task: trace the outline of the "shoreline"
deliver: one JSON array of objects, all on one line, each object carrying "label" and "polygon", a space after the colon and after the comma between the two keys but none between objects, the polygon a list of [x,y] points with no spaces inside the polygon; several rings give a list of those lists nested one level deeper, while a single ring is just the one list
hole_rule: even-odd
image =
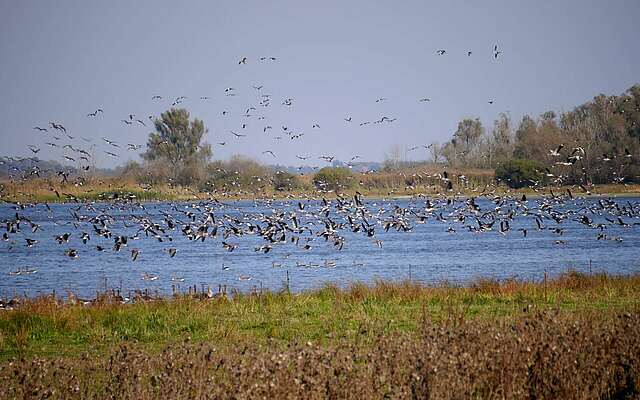
[{"label": "shoreline", "polygon": [[[156,190],[145,192],[139,187],[127,187],[119,190],[112,190],[88,195],[81,193],[71,194],[77,201],[66,199],[59,199],[54,196],[47,196],[25,193],[21,195],[7,194],[0,196],[0,203],[13,204],[39,204],[43,203],[58,204],[77,204],[91,202],[115,202],[120,201],[146,203],[153,202],[225,201],[255,201],[320,200],[324,198],[332,199],[338,197],[338,192],[273,192],[263,195],[256,194],[251,196],[212,196],[206,193],[189,194],[183,193],[178,194],[168,191]],[[369,200],[401,200],[415,198],[452,198],[467,199],[472,197],[507,196],[518,198],[525,194],[528,199],[537,199],[551,196],[551,191],[557,196],[567,196],[567,189],[572,190],[572,195],[577,198],[623,198],[640,196],[640,185],[630,185],[628,190],[618,190],[617,185],[608,185],[593,186],[588,194],[581,191],[574,192],[575,188],[571,186],[551,187],[546,187],[541,190],[522,189],[512,190],[503,186],[493,187],[490,193],[481,193],[480,188],[470,189],[453,193],[423,190],[412,193],[397,193],[361,190],[362,198]],[[341,195],[350,197],[356,194],[356,189],[339,192]],[[113,198],[113,193],[117,193],[117,197]],[[599,192],[600,187],[606,191]]]}]

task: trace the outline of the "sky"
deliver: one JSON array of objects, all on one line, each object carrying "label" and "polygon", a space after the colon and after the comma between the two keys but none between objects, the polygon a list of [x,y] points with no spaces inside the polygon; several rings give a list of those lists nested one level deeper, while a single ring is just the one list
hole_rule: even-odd
[{"label": "sky", "polygon": [[[60,148],[64,143],[92,151],[96,167],[112,167],[137,158],[152,128],[148,116],[160,116],[179,95],[187,98],[180,104],[209,128],[205,140],[213,145],[214,159],[226,159],[239,153],[269,164],[322,165],[320,155],[330,155],[346,161],[358,154],[362,160],[382,160],[397,145],[402,149],[449,140],[462,117],[478,117],[489,130],[500,112],[508,112],[516,123],[525,114],[538,115],[546,110],[567,111],[601,93],[618,95],[640,80],[640,2],[636,1],[442,1],[223,1],[0,1],[0,85],[2,96],[0,111],[0,156],[32,156],[29,145],[39,148],[38,158],[59,160],[70,151]],[[50,121],[64,125],[72,138],[33,130],[35,126],[46,127]],[[407,159],[426,159],[424,149],[407,153]],[[378,120],[385,116],[395,121],[360,126],[361,122]],[[131,114],[148,125],[122,123]],[[263,95],[271,95],[270,107],[259,106]],[[281,127],[304,136],[291,140]],[[127,150],[127,143],[143,145],[140,151]],[[104,112],[95,117],[86,116],[100,107]],[[497,59],[492,56],[495,44],[502,52]],[[119,149],[107,144],[103,137],[120,144]],[[225,88],[233,87],[235,96],[226,96]],[[277,61],[259,61],[260,57],[275,57]],[[230,131],[247,135],[237,139]],[[310,157],[304,163],[296,155]],[[281,104],[290,97],[292,105]],[[58,149],[44,143],[56,142]]]}]

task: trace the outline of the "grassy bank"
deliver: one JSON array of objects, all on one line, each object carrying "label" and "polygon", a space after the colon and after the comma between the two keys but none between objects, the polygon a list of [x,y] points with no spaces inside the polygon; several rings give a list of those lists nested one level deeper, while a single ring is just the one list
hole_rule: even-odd
[{"label": "grassy bank", "polygon": [[[311,176],[302,178],[306,182],[301,188],[290,191],[278,191],[268,187],[249,190],[240,189],[232,192],[204,192],[188,187],[174,187],[167,185],[141,185],[132,180],[111,178],[88,180],[82,187],[71,184],[53,184],[49,181],[37,179],[17,183],[0,182],[0,199],[15,202],[70,202],[75,200],[82,201],[110,201],[117,200],[146,201],[164,201],[209,199],[213,198],[231,200],[251,199],[320,198],[325,197],[330,198],[335,196],[334,192],[326,193],[317,191],[311,183]],[[358,186],[342,190],[344,195],[353,195],[357,191],[370,198],[386,198],[407,197],[419,195],[430,196],[452,196],[456,195],[469,196],[477,196],[482,193],[486,194],[503,195],[507,194],[518,196],[525,194],[530,197],[549,194],[551,189],[556,194],[565,195],[567,189],[580,196],[628,196],[640,194],[640,185],[621,185],[617,184],[595,185],[589,188],[589,193],[585,193],[582,189],[574,187],[554,187],[536,191],[530,188],[514,190],[504,186],[495,186],[486,188],[484,184],[472,185],[465,187],[457,186],[453,192],[447,192],[439,185],[419,185],[415,187],[406,187],[401,184],[402,177],[398,175],[399,182],[394,185],[392,179],[381,172],[380,176],[391,182],[388,186],[374,187]],[[363,184],[368,180],[375,179],[378,175],[363,175]]]},{"label": "grassy bank", "polygon": [[469,287],[424,287],[409,283],[379,283],[373,286],[355,285],[343,291],[333,287],[298,295],[272,294],[238,296],[231,299],[200,300],[189,298],[124,305],[103,302],[90,306],[61,305],[45,299],[34,300],[0,314],[3,359],[0,363],[0,398],[243,398],[591,398],[624,399],[640,396],[640,276],[625,277],[591,276],[569,273],[546,283],[478,281]]},{"label": "grassy bank", "polygon": [[576,273],[568,273],[546,283],[480,280],[467,287],[436,286],[430,287],[407,282],[401,283],[380,282],[372,286],[355,284],[346,289],[328,286],[316,291],[293,294],[286,293],[240,294],[233,297],[202,300],[187,296],[125,305],[106,299],[89,306],[62,304],[49,298],[33,299],[20,304],[13,310],[0,312],[0,354],[2,358],[20,355],[76,355],[85,351],[102,352],[124,343],[132,343],[153,351],[186,338],[194,342],[213,342],[222,346],[273,341],[284,343],[301,342],[328,343],[332,341],[367,341],[380,334],[401,333],[415,335],[425,319],[438,323],[450,319],[468,319],[491,320],[516,317],[533,310],[556,309],[572,312],[638,309],[640,305],[640,276],[614,277],[603,275],[588,276]]}]

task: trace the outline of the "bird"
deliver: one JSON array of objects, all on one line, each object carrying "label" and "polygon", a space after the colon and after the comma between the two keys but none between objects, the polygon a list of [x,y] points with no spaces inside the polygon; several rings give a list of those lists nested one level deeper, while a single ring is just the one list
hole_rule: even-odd
[{"label": "bird", "polygon": [[230,131],[230,133],[239,138],[241,137],[245,137],[248,135],[243,134],[239,134],[233,131]]},{"label": "bird", "polygon": [[247,57],[243,57],[239,62],[238,64],[246,64],[247,61]]},{"label": "bird", "polygon": [[237,246],[239,245],[235,244],[228,243],[224,241],[222,242],[223,246],[223,249],[224,247],[227,251],[232,252],[237,248],[239,247]]},{"label": "bird", "polygon": [[100,109],[98,109],[93,112],[87,114],[87,117],[96,117],[99,113],[103,113],[103,110],[99,108]]},{"label": "bird", "polygon": [[275,158],[276,156],[272,151],[268,150],[264,151],[263,150],[262,154],[269,154]]},{"label": "bird", "polygon": [[445,54],[446,52],[446,50],[442,49],[438,50],[436,52],[437,55],[441,55],[441,56]]},{"label": "bird", "polygon": [[78,255],[77,250],[73,249],[69,249],[65,251],[65,255],[71,258],[75,258],[74,259],[78,258]]},{"label": "bird", "polygon": [[140,250],[138,249],[132,249],[130,250],[131,254],[132,261],[136,261],[140,253]]},{"label": "bird", "polygon": [[549,150],[549,155],[556,157],[560,156],[561,155],[560,152],[564,146],[565,145],[561,144],[555,149],[553,149]]},{"label": "bird", "polygon": [[48,129],[46,128],[44,128],[37,126],[32,129],[37,130],[43,132],[48,132]]},{"label": "bird", "polygon": [[500,54],[503,54],[501,53],[503,52],[498,50],[498,46],[497,43],[494,47],[493,52],[494,58],[497,59]]}]

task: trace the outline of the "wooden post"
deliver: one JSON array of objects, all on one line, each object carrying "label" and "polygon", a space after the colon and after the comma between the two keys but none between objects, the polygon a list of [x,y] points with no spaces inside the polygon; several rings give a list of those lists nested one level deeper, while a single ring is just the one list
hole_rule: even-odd
[{"label": "wooden post", "polygon": [[290,294],[290,285],[289,272],[290,271],[286,270],[286,285],[287,293]]}]

